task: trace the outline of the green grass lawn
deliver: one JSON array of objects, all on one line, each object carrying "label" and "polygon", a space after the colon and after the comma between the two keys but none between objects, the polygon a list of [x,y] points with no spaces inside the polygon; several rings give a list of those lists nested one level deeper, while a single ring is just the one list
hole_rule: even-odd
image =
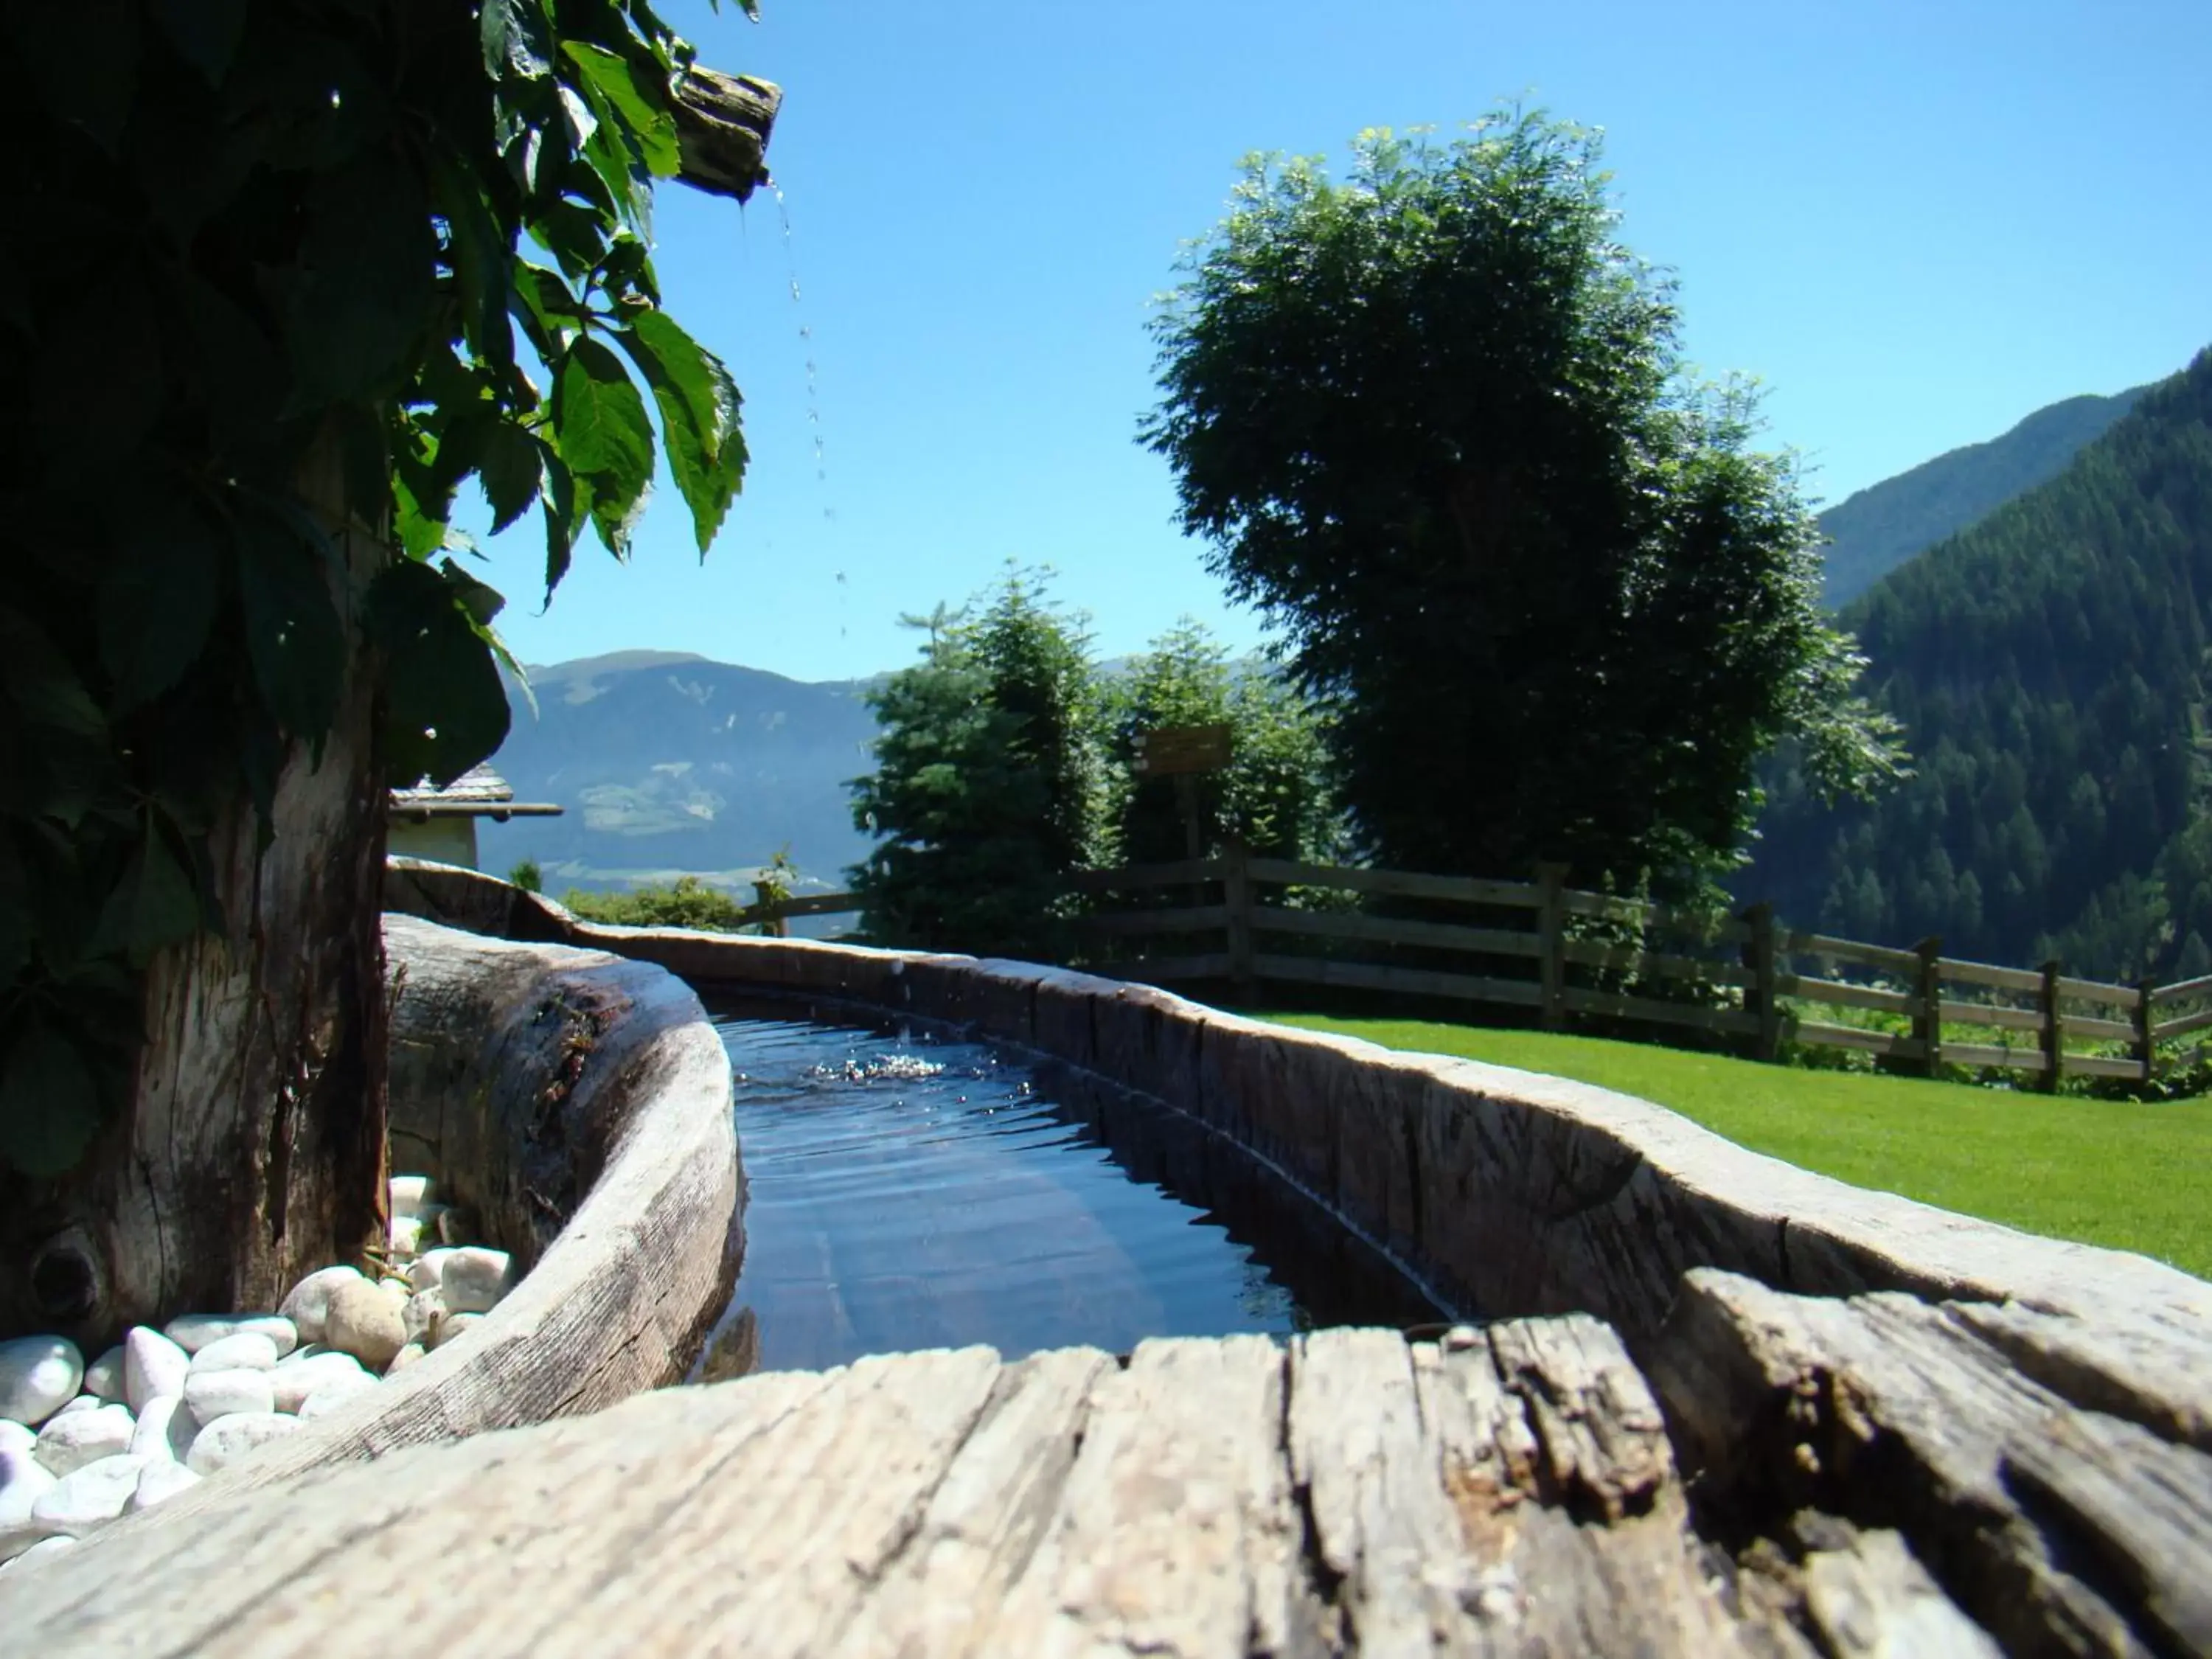
[{"label": "green grass lawn", "polygon": [[1578,1079],[1659,1103],[1744,1146],[1864,1188],[1881,1189],[2043,1234],[2140,1252],[2212,1279],[2212,1098],[2153,1104],[2105,1102],[1882,1076],[1805,1070],[1597,1038],[1416,1022],[1263,1014],[1287,1024],[1361,1037],[1393,1048],[1450,1054]]}]

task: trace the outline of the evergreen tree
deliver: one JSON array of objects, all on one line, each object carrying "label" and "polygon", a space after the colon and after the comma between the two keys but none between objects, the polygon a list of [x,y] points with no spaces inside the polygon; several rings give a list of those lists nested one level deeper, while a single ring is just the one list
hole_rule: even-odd
[{"label": "evergreen tree", "polygon": [[855,823],[884,840],[850,874],[867,936],[886,944],[1051,959],[1066,950],[1067,875],[1090,863],[1101,836],[1103,797],[1097,698],[1082,620],[1051,602],[1043,574],[1011,568],[973,622],[938,616],[921,662],[896,674],[870,697],[880,725],[874,771],[854,781]]},{"label": "evergreen tree", "polygon": [[[2208,654],[2212,637],[2212,350],[2152,390],[2057,477],[1895,570],[1840,619],[1862,641],[1876,700],[1923,757],[1917,775],[1880,802],[1824,805],[1783,756],[1769,776],[1771,799],[1754,865],[1737,885],[1744,897],[1770,897],[1793,921],[1885,943],[1937,933],[1949,954],[2026,964],[2056,951],[2073,972],[2101,977],[2177,975],[2191,936],[2212,937],[2212,832],[2204,828]],[[1936,880],[1937,852],[1954,879]]]}]

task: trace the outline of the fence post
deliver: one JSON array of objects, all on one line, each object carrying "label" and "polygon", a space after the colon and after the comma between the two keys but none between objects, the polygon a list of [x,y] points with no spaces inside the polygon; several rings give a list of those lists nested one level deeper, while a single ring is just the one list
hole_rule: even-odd
[{"label": "fence post", "polygon": [[2154,1039],[2156,981],[2145,977],[2137,983],[2138,1000],[2135,1009],[2136,1047],[2142,1081],[2148,1083],[2154,1079],[2156,1059]]},{"label": "fence post", "polygon": [[1565,955],[1565,918],[1564,891],[1568,866],[1556,862],[1540,862],[1536,867],[1539,890],[1540,981],[1541,1026],[1545,1030],[1559,1030],[1564,1025]]},{"label": "fence post", "polygon": [[2063,1018],[2061,1012],[2060,980],[2062,972],[2060,961],[2054,958],[2043,963],[2040,1011],[2042,1018],[2041,1048],[2045,1061],[2040,1088],[2046,1093],[2057,1093],[2061,1083],[2064,1055]]},{"label": "fence post", "polygon": [[1923,1074],[1932,1079],[1937,1075],[1942,1053],[1942,981],[1941,963],[1942,939],[1931,935],[1919,942],[1914,950],[1919,959],[1917,994],[1920,1008],[1914,1017],[1913,1038],[1923,1045]]},{"label": "fence post", "polygon": [[788,922],[775,902],[769,883],[755,882],[756,908],[762,912],[762,927],[766,936],[781,938],[788,937]]},{"label": "fence post", "polygon": [[1757,1018],[1758,1027],[1754,1038],[1754,1058],[1771,1062],[1778,1057],[1782,1021],[1778,990],[1772,906],[1764,900],[1746,910],[1740,919],[1750,932],[1742,951],[1742,961],[1751,978],[1745,994],[1746,1011]]},{"label": "fence post", "polygon": [[1252,915],[1254,893],[1248,866],[1249,851],[1241,842],[1231,838],[1223,850],[1227,866],[1224,879],[1226,945],[1233,995],[1246,1007],[1255,1006],[1259,985],[1254,969]]}]

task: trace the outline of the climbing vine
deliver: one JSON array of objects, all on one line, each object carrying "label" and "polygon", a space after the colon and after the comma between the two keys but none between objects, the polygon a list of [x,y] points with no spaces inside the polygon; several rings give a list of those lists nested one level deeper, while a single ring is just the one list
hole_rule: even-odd
[{"label": "climbing vine", "polygon": [[[320,757],[353,672],[371,664],[381,688],[377,742],[390,778],[449,780],[496,749],[507,726],[494,591],[469,572],[455,505],[473,483],[501,531],[535,510],[544,521],[547,594],[562,580],[585,530],[623,558],[661,455],[705,552],[744,474],[738,390],[726,368],[663,309],[648,250],[653,184],[678,172],[678,101],[692,49],[637,0],[76,0],[7,9],[17,119],[1,158],[12,254],[0,267],[0,1158],[34,1176],[70,1169],[129,1093],[145,967],[155,953],[223,925],[209,838],[226,812],[250,801],[267,836],[277,773],[292,753]],[[301,486],[314,469],[340,477],[351,517],[393,550],[364,588],[349,574],[344,530]]]}]

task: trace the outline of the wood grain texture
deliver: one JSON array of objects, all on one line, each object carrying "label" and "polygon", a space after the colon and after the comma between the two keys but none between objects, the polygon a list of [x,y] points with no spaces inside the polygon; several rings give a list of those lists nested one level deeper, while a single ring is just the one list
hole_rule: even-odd
[{"label": "wood grain texture", "polygon": [[[1394,1332],[1328,1331],[1282,1346],[1260,1337],[1147,1341],[1122,1364],[1089,1349],[1044,1353],[1008,1366],[981,1348],[870,1358],[829,1373],[773,1373],[705,1389],[668,1389],[580,1418],[303,1474],[267,1492],[232,1491],[181,1524],[164,1515],[0,1580],[0,1620],[49,1657],[105,1653],[384,1655],[400,1630],[411,1648],[489,1655],[988,1656],[1809,1653],[1786,1603],[1748,1605],[1723,1593],[1654,1427],[1657,1409],[1608,1330],[1583,1320],[1408,1347]],[[1576,1514],[1569,1492],[1634,1496],[1616,1521]],[[1881,1615],[1888,1580],[1875,1577],[1849,1589]]]},{"label": "wood grain texture", "polygon": [[[2023,1376],[1975,1322],[1991,1310],[1882,1294],[1842,1299],[1787,1296],[1728,1273],[1698,1272],[1644,1373],[1612,1328],[1584,1316],[1516,1321],[1412,1345],[1388,1330],[1146,1341],[1122,1363],[1087,1348],[1042,1353],[1010,1365],[981,1347],[866,1358],[845,1368],[651,1392],[595,1413],[301,1472],[263,1490],[214,1482],[196,1510],[158,1510],[51,1560],[0,1572],[0,1631],[48,1659],[93,1654],[380,1656],[401,1630],[412,1648],[482,1655],[832,1655],[842,1659],[1087,1656],[1553,1655],[1964,1659],[2003,1655],[2212,1656],[2212,1457]],[[2179,1371],[2160,1422],[2185,1425],[2206,1384]],[[2013,1310],[1996,1326],[2015,1348],[2038,1315]]]}]

